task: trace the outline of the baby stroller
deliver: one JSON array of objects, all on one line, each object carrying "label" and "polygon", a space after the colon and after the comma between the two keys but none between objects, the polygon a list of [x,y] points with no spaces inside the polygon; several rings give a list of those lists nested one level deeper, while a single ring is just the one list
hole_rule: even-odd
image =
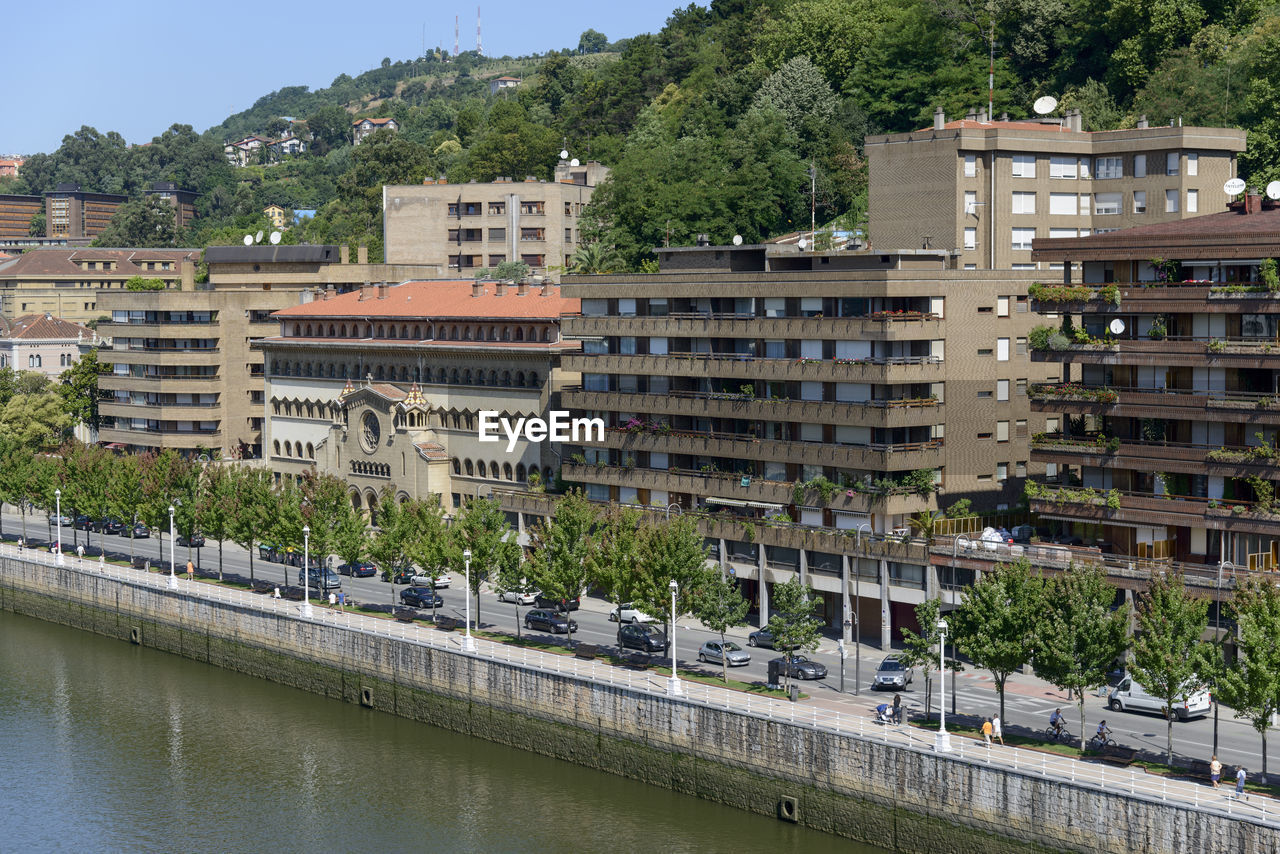
[{"label": "baby stroller", "polygon": [[881,703],[876,708],[876,722],[883,724],[890,724],[894,723],[892,711],[888,703]]}]

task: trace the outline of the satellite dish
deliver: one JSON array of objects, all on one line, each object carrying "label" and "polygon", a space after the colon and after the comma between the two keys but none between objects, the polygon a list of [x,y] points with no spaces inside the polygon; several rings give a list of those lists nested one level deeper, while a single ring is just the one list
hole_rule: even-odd
[{"label": "satellite dish", "polygon": [[733,246],[741,246],[743,242],[742,236],[738,234],[735,234],[732,239]]},{"label": "satellite dish", "polygon": [[1223,189],[1225,193],[1231,196],[1237,195],[1243,192],[1246,188],[1246,184],[1244,180],[1239,178],[1233,178],[1225,182]]},{"label": "satellite dish", "polygon": [[269,237],[269,242],[273,245],[278,245],[281,240],[281,233],[278,231],[272,231]]},{"label": "satellite dish", "polygon": [[1033,108],[1036,113],[1040,115],[1046,115],[1054,111],[1058,105],[1057,99],[1051,96],[1046,95],[1041,97],[1034,102]]},{"label": "satellite dish", "polygon": [[245,235],[243,239],[244,246],[251,246],[253,243],[253,237],[250,235]]},{"label": "satellite dish", "polygon": [[1272,200],[1280,200],[1280,181],[1272,181],[1267,186],[1265,191],[1268,198]]},{"label": "satellite dish", "polygon": [[1125,330],[1125,324],[1123,320],[1119,318],[1115,318],[1109,323],[1109,328],[1112,333],[1117,335],[1122,334]]},{"label": "satellite dish", "polygon": [[254,238],[254,243],[260,243],[263,237],[263,231],[259,230],[256,234]]},{"label": "satellite dish", "polygon": [[575,158],[570,161],[570,166],[575,167],[579,166],[581,164],[580,163],[579,159]]},{"label": "satellite dish", "polygon": [[806,249],[808,245],[808,241],[804,238],[800,238],[797,242],[797,246],[802,251]]},{"label": "satellite dish", "polygon": [[568,159],[570,153],[566,150],[561,150],[560,155],[561,160]]}]

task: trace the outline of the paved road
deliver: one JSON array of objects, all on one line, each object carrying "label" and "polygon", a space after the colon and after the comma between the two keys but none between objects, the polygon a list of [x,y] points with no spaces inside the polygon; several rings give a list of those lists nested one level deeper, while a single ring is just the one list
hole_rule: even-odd
[{"label": "paved road", "polygon": [[[828,679],[803,683],[803,691],[855,713],[866,714],[879,702],[891,702],[892,694],[872,692],[868,686],[883,653],[876,645],[863,643],[861,652],[862,692],[855,697],[853,646],[849,646],[844,695],[840,694],[840,661],[834,639],[826,638],[812,657],[828,666]],[[1080,731],[1075,707],[1062,692],[1035,677],[1018,674],[1007,682],[1005,731],[1043,729],[1053,708],[1062,708],[1074,733]],[[1089,734],[1104,717],[1118,742],[1162,759],[1165,747],[1165,720],[1159,716],[1107,711],[1104,697],[1095,696],[1086,701],[1086,720]],[[1260,740],[1247,722],[1235,720],[1229,707],[1220,709],[1218,756],[1229,766],[1243,764],[1254,774],[1261,771]],[[988,673],[970,669],[956,676],[956,707],[963,722],[974,723],[998,710],[998,699]],[[579,626],[575,640],[612,647],[616,640],[617,626],[606,618],[613,605],[592,597],[583,597],[582,608],[572,614]],[[1213,743],[1213,715],[1174,726],[1174,755],[1189,759],[1209,759]],[[719,664],[699,664],[695,657],[702,642],[719,637],[688,620],[677,630],[677,649],[683,669],[719,674]],[[479,600],[479,627],[515,632],[517,611],[523,615],[529,608],[498,602],[495,594],[486,588]],[[399,603],[400,585],[392,585],[377,578],[357,579],[342,576],[343,590],[360,602]],[[749,666],[730,669],[730,676],[746,682],[765,682],[768,660],[777,654],[769,650],[753,649]],[[283,584],[298,581],[298,568],[253,558],[254,576]],[[444,603],[439,613],[461,619],[464,615],[463,578],[454,572],[451,587],[439,591]],[[170,548],[166,531],[162,559],[160,537],[134,540],[135,553],[167,565]],[[249,559],[244,549],[232,543],[225,543],[223,564],[226,572],[249,575]],[[920,676],[902,695],[909,715],[923,715],[924,681]],[[45,542],[51,530],[44,516],[27,516],[28,542]],[[191,552],[191,558],[206,570],[217,571],[218,547],[213,545]],[[128,557],[129,538],[109,535],[101,538],[110,557]],[[4,538],[12,542],[21,534],[20,517],[8,507],[2,517]],[[74,553],[74,542],[85,543],[85,532],[63,528],[64,552]],[[182,545],[175,549],[179,575],[183,573],[188,551]],[[727,635],[744,646],[750,627],[733,630]],[[91,534],[86,555],[99,555],[99,534]],[[951,714],[952,679],[947,680],[947,711]],[[935,679],[934,712],[937,706]]]}]

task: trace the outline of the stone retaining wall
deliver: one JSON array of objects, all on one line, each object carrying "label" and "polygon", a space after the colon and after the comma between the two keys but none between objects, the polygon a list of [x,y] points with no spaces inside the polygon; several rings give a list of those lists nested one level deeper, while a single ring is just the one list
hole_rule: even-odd
[{"label": "stone retaining wall", "polygon": [[225,602],[206,600],[146,583],[0,558],[0,608],[151,647],[316,693],[569,761],[899,851],[986,854],[1059,850],[1129,854],[1140,852],[1227,851],[1250,854],[1276,851],[1280,843],[1274,830],[1245,821],[835,733],[434,648],[416,643]]}]

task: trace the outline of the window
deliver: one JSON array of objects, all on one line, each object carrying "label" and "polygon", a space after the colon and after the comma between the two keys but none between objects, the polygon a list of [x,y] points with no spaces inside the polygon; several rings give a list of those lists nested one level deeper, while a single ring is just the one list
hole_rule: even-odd
[{"label": "window", "polygon": [[1019,337],[1015,339],[1015,353],[1018,355],[1027,355],[1027,351],[1028,339],[1024,337]]},{"label": "window", "polygon": [[1033,270],[1038,269],[1037,265],[1034,263],[1011,263],[1011,269],[1016,270]]},{"label": "window", "polygon": [[991,356],[994,352],[992,348],[979,348],[977,352],[977,356]]},{"label": "window", "polygon": [[998,462],[996,465],[995,481],[1003,482],[1008,479],[1008,462]]},{"label": "window", "polygon": [[533,202],[522,202],[520,208],[521,215],[545,215],[545,203],[540,201]]},{"label": "window", "polygon": [[[1015,436],[1018,438],[1025,438],[1028,436],[1027,419],[1017,419],[1015,422]],[[1053,430],[1047,430],[1047,432],[1055,432],[1056,428]]]},{"label": "window", "polygon": [[1100,179],[1117,179],[1123,177],[1123,158],[1119,157],[1099,157],[1095,159],[1095,178]]},{"label": "window", "polygon": [[998,338],[997,340],[996,355],[997,361],[1009,361],[1009,348],[1010,338]]},{"label": "window", "polygon": [[1005,379],[999,379],[996,383],[996,401],[1009,401],[1009,380]]},{"label": "window", "polygon": [[1034,214],[1036,195],[1034,192],[1013,192],[1012,197],[1012,214]]},{"label": "window", "polygon": [[1050,158],[1050,177],[1060,179],[1075,179],[1077,176],[1077,162],[1075,157],[1069,157],[1055,156]]},{"label": "window", "polygon": [[1180,172],[1180,156],[1179,152],[1168,152],[1166,156],[1166,176],[1178,176]]},{"label": "window", "polygon": [[1032,241],[1035,236],[1035,228],[1015,227],[1012,230],[1012,244],[1011,248],[1014,250],[1030,250],[1032,247]]},{"label": "window", "polygon": [[1002,421],[997,421],[996,424],[995,438],[997,442],[1005,442],[1009,441],[1009,422],[1006,420]]},{"label": "window", "polygon": [[1134,167],[1133,174],[1135,178],[1139,178],[1146,177],[1147,171],[1147,156],[1144,154],[1138,154],[1134,156]]},{"label": "window", "polygon": [[1091,177],[1090,172],[1091,160],[1087,157],[1079,159],[1079,177],[1082,179],[1088,179]]},{"label": "window", "polygon": [[541,228],[521,228],[520,233],[520,241],[541,241],[545,240],[545,229]]},{"label": "window", "polygon": [[1026,470],[1027,461],[1017,461],[1015,465],[1015,476],[1021,478],[1025,478],[1027,473]]},{"label": "window", "polygon": [[1136,190],[1133,193],[1133,214],[1145,214],[1147,209],[1146,191]]},{"label": "window", "polygon": [[1094,199],[1094,213],[1097,215],[1118,215],[1121,211],[1121,193],[1117,192],[1113,193],[1096,193]]},{"label": "window", "polygon": [[976,214],[976,191],[964,191],[964,214]]},{"label": "window", "polygon": [[993,434],[990,432],[978,432],[977,435],[977,439],[982,440],[990,440]]},{"label": "window", "polygon": [[[1080,208],[1080,215],[1085,216],[1089,216],[1090,212],[1091,196],[1087,194],[1079,196]],[[1082,230],[1079,236],[1087,236],[1087,230]]]},{"label": "window", "polygon": [[966,227],[964,230],[964,248],[968,250],[976,249],[977,243],[977,231],[976,227]]},{"label": "window", "polygon": [[1166,213],[1179,212],[1179,207],[1178,189],[1169,189],[1165,191],[1165,209]]},{"label": "window", "polygon": [[505,202],[488,202],[488,215],[505,215]]},{"label": "window", "polygon": [[489,266],[494,267],[505,262],[506,258],[505,254],[491,254],[489,257]]},{"label": "window", "polygon": [[988,390],[978,390],[977,395],[978,399],[988,399],[992,398],[992,391]]},{"label": "window", "polygon": [[993,306],[979,306],[977,309],[979,313],[988,313],[988,314],[993,312]]},{"label": "window", "polygon": [[489,240],[492,242],[498,242],[505,241],[506,237],[506,228],[489,228]]},{"label": "window", "polygon": [[1057,228],[1051,227],[1049,231],[1049,238],[1075,238],[1077,235],[1076,229],[1072,228]]},{"label": "window", "polygon": [[1036,159],[1034,155],[1014,155],[1012,158],[1012,176],[1022,178],[1035,178],[1035,167]]},{"label": "window", "polygon": [[1001,297],[997,297],[996,311],[997,317],[1008,317],[1010,314],[1009,307],[1010,299],[1006,296]]},{"label": "window", "polygon": [[976,154],[964,154],[964,177],[976,177]]},{"label": "window", "polygon": [[1023,378],[1020,378],[1015,381],[1015,393],[1020,396],[1026,396],[1027,392],[1027,379]]},{"label": "window", "polygon": [[1070,193],[1050,193],[1050,206],[1049,213],[1052,215],[1069,215],[1073,216],[1078,214],[1078,198],[1076,194]]},{"label": "window", "polygon": [[1198,176],[1198,153],[1188,153],[1186,156],[1186,174],[1189,176]]},{"label": "window", "polygon": [[1186,212],[1191,213],[1198,212],[1198,190],[1194,189],[1187,190],[1186,203]]}]

